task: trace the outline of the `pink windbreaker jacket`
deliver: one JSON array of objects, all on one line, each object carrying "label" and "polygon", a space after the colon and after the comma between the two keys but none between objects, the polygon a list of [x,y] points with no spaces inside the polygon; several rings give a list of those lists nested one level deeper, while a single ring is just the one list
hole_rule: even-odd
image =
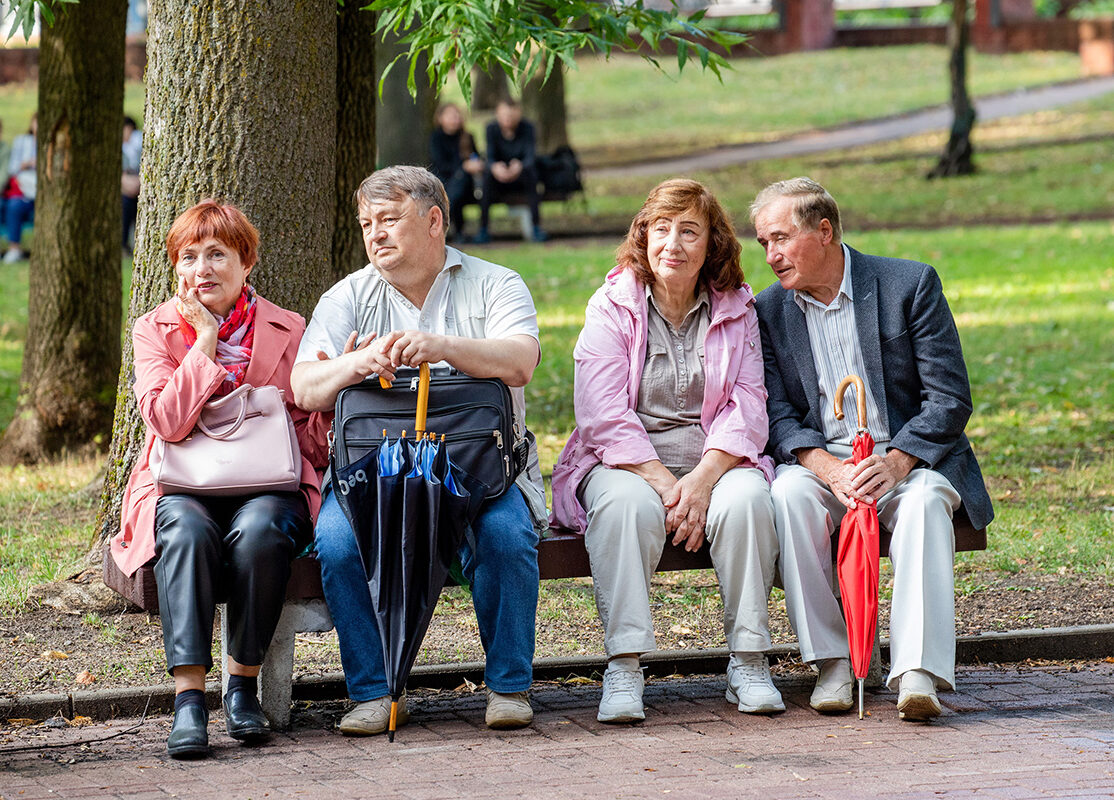
[{"label": "pink windbreaker jacket", "polygon": [[[643,463],[658,457],[635,411],[644,364],[647,335],[647,300],[644,287],[631,270],[615,267],[588,303],[585,323],[575,348],[574,406],[577,426],[559,457],[552,476],[553,505],[550,524],[584,533],[587,517],[575,494],[583,478],[599,462],[607,466]],[[739,290],[724,293],[710,289],[711,319],[705,341],[705,389],[700,420],[707,437],[703,450],[718,449],[742,458],[741,466],[759,467],[770,481],[773,477],[773,461],[761,454],[767,442],[768,426],[763,360],[753,293],[745,283]]]}]

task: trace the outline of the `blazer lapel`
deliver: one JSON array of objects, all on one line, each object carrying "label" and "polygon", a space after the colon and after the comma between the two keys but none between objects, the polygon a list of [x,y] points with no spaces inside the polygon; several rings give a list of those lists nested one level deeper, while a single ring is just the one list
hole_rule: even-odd
[{"label": "blazer lapel", "polygon": [[173,299],[163,303],[156,309],[155,320],[160,326],[165,326],[165,339],[170,353],[177,363],[181,364],[189,352],[179,327],[180,319],[177,311],[176,304]]},{"label": "blazer lapel", "polygon": [[794,292],[786,292],[783,300],[784,306],[784,318],[786,322],[786,341],[791,343],[792,354],[797,365],[799,377],[805,392],[808,408],[818,410],[820,406],[818,379],[806,323],[804,315],[794,299]]},{"label": "blazer lapel", "polygon": [[863,376],[876,403],[882,420],[889,420],[885,394],[885,379],[880,348],[879,303],[880,280],[876,272],[867,266],[858,251],[849,248],[851,255],[852,285],[857,333],[867,375]]},{"label": "blazer lapel", "polygon": [[271,379],[287,347],[291,332],[275,312],[277,307],[260,297],[257,302],[254,339],[251,359],[246,372],[245,381],[253,386],[261,386],[273,383]]}]

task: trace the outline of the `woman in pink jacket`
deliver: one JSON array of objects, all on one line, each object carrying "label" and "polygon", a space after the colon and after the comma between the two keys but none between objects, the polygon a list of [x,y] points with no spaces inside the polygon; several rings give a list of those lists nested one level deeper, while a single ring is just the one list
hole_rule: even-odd
[{"label": "woman in pink jacket", "polygon": [[651,192],[618,252],[618,264],[589,302],[585,324],[575,349],[574,401],[577,426],[558,460],[553,477],[553,523],[584,532],[608,659],[598,717],[601,722],[631,722],[644,719],[639,654],[656,649],[649,600],[650,581],[667,540],[692,551],[708,541],[723,600],[725,634],[731,651],[726,698],[744,712],[768,713],[785,709],[772,681],[764,651],[770,647],[767,606],[778,551],[769,488],[773,465],[762,456],[768,429],[762,353],[752,292],[743,281],[739,245],[732,225],[715,197],[698,182],[680,179],[663,182]]},{"label": "woman in pink jacket", "polygon": [[[135,466],[124,496],[122,530],[112,541],[112,555],[123,572],[130,575],[154,557],[166,660],[176,688],[174,723],[167,744],[171,757],[200,757],[208,752],[205,674],[212,667],[211,642],[216,602],[225,602],[229,630],[228,689],[223,702],[229,734],[240,741],[258,741],[269,736],[268,724],[257,699],[256,677],[281,613],[292,558],[312,537],[313,520],[321,502],[316,468],[325,466],[325,420],[295,408],[288,379],[305,325],[302,318],[259,297],[247,281],[257,258],[258,232],[237,208],[207,199],[177,217],[167,236],[167,251],[178,277],[178,295],[137,320],[133,329],[136,397],[147,428],[146,444]],[[206,402],[246,383],[253,386],[274,385],[284,391],[302,453],[301,490],[225,497],[159,493],[148,463],[157,437],[173,443],[190,435]]]}]

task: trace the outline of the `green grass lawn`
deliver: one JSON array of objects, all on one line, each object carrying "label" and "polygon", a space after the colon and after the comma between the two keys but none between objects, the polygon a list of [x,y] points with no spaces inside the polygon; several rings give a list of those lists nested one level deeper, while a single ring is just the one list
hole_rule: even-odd
[{"label": "green grass lawn", "polygon": [[[0,120],[3,124],[3,134],[0,139],[10,142],[18,135],[26,132],[31,114],[38,106],[37,84],[33,83],[0,84]],[[144,108],[144,85],[136,80],[125,83],[124,113],[133,117],[142,124]]]}]

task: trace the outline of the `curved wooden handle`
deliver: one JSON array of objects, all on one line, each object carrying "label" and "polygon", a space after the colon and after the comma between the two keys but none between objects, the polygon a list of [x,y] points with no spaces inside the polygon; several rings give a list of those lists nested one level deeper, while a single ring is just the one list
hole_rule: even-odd
[{"label": "curved wooden handle", "polygon": [[844,417],[843,406],[843,399],[846,389],[853,384],[856,390],[856,402],[858,417],[858,431],[866,430],[866,400],[864,383],[859,376],[852,374],[844,378],[837,388],[834,400],[834,411],[836,419],[841,421]]}]

